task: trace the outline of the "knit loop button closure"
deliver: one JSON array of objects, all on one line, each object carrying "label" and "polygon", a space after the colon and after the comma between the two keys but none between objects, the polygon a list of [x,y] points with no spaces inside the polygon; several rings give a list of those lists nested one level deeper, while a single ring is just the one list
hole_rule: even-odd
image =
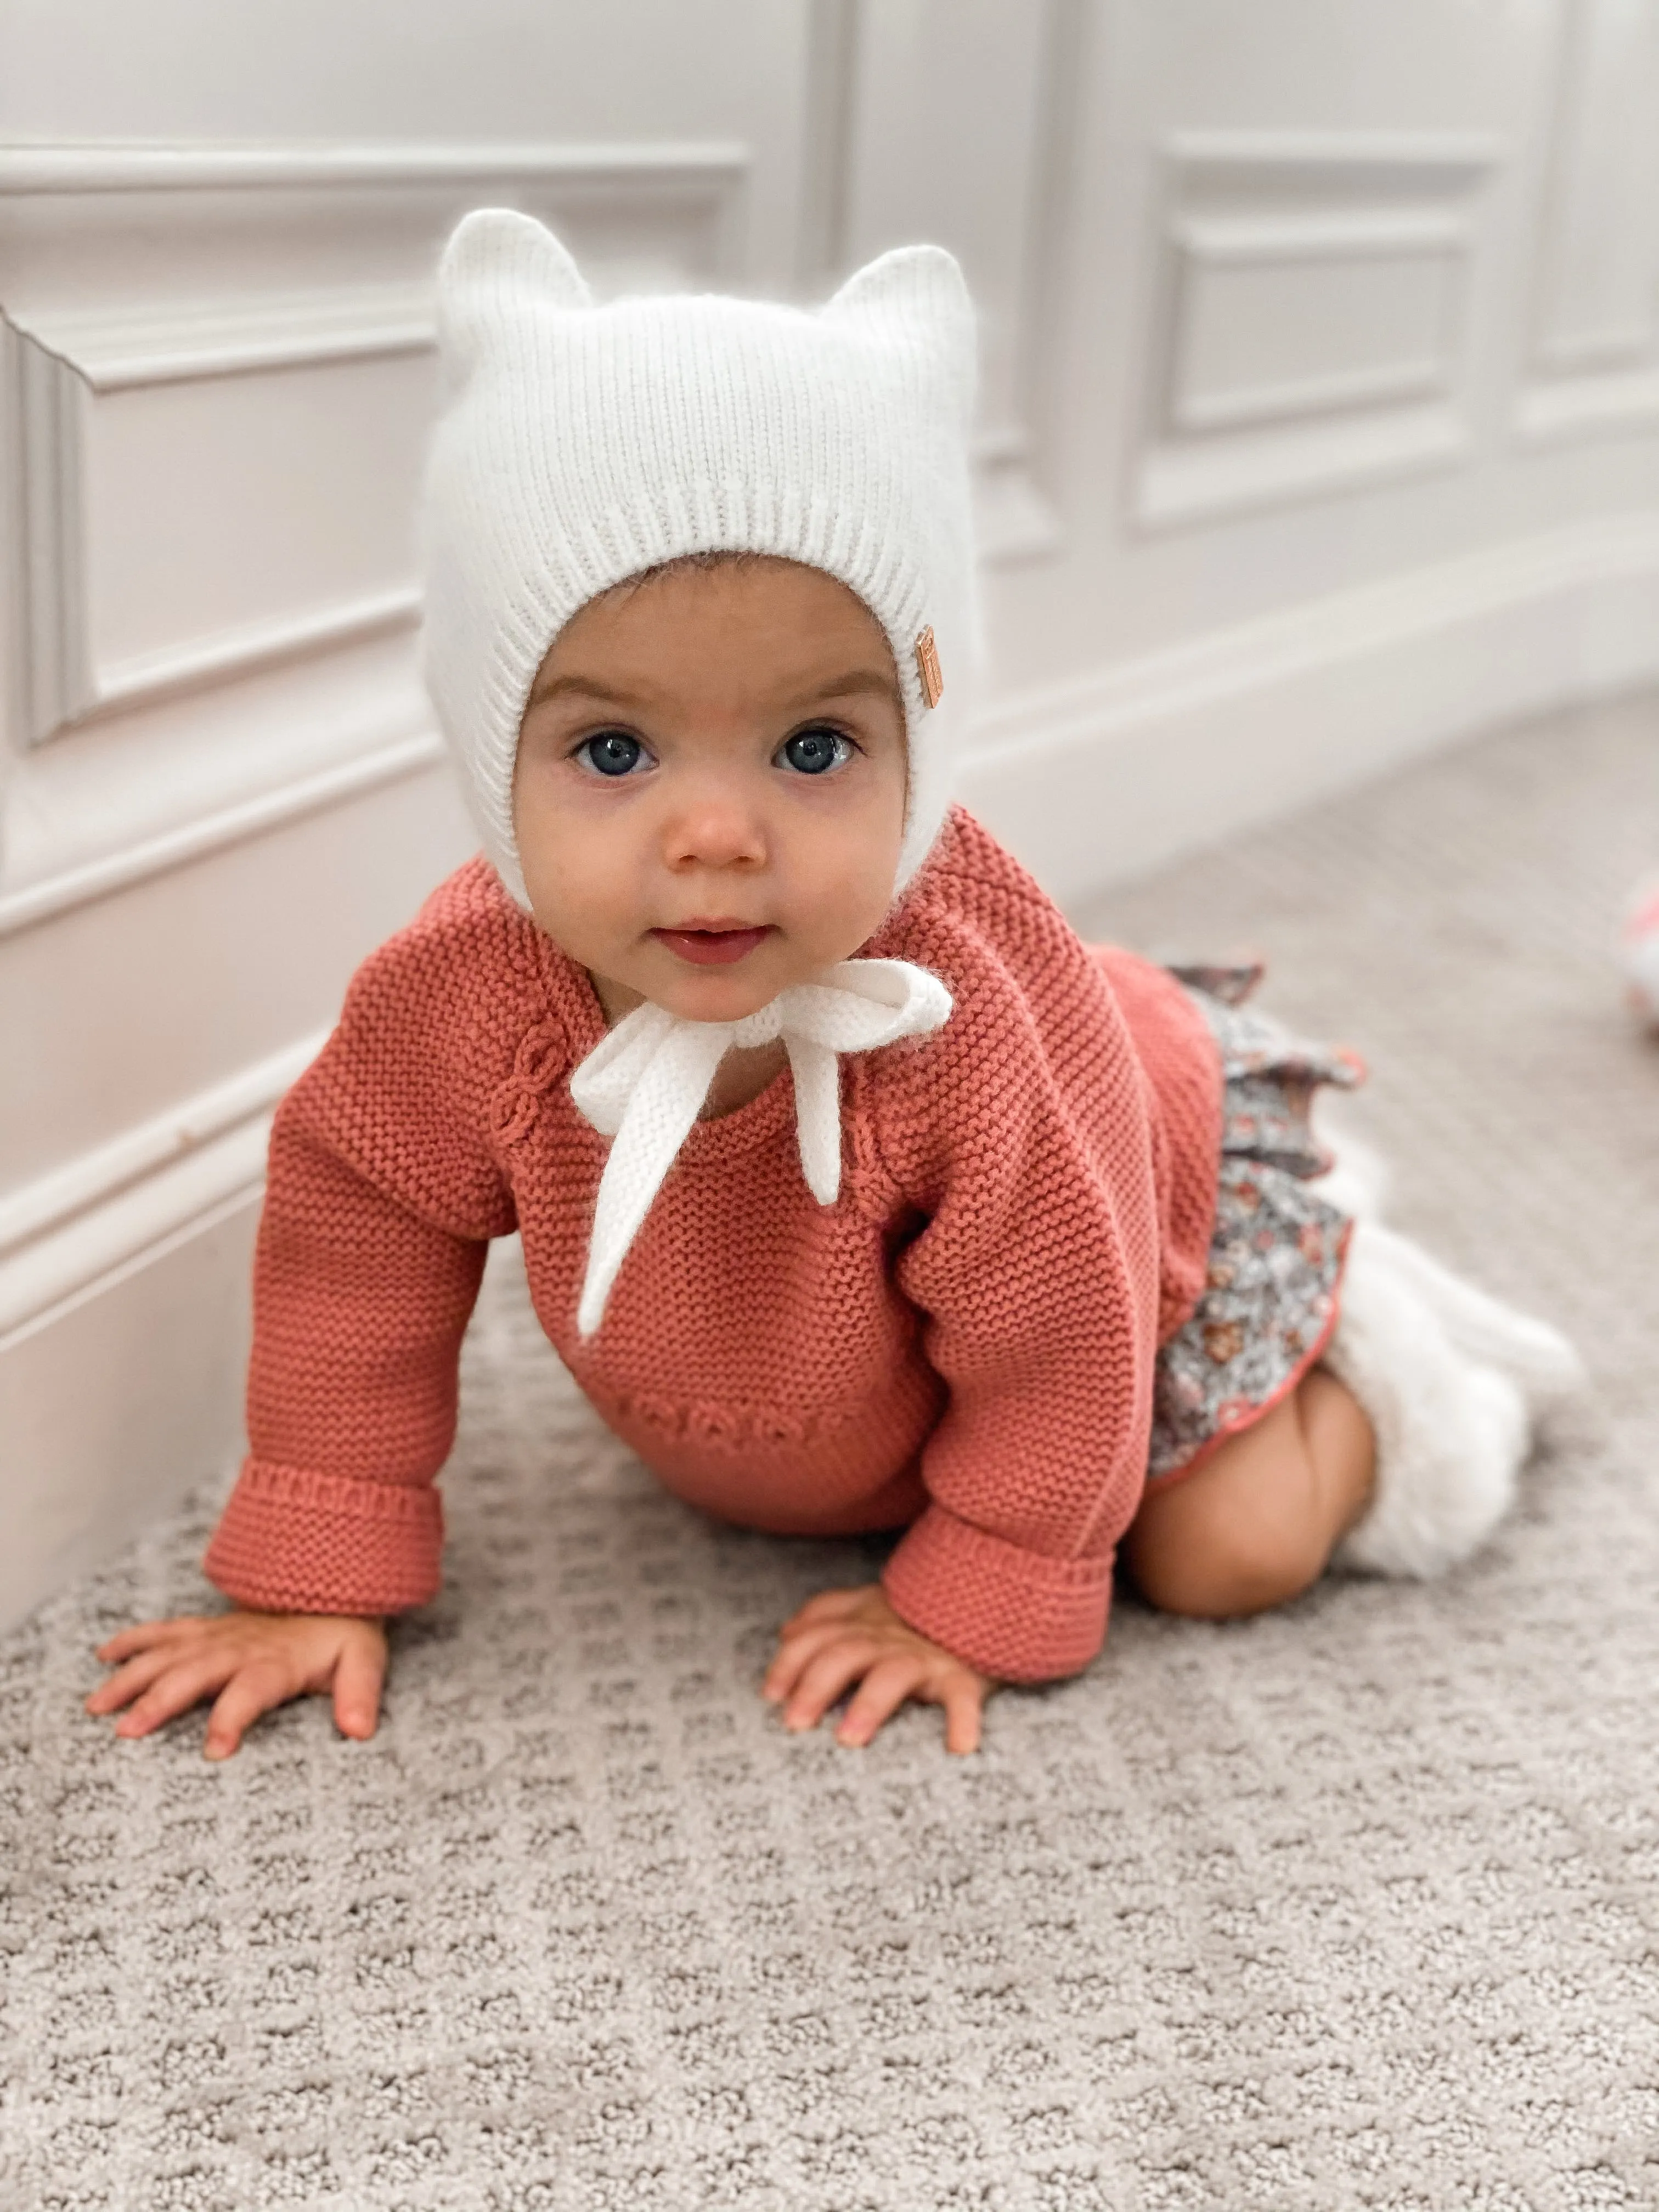
[{"label": "knit loop button closure", "polygon": [[513,1072],[495,1091],[490,1106],[492,1131],[499,1142],[515,1143],[526,1134],[536,1120],[541,1098],[560,1078],[564,1069],[566,1042],[562,1030],[556,1024],[542,1023],[525,1033],[515,1051]]},{"label": "knit loop button closure", "polygon": [[521,1081],[539,1091],[549,1088],[562,1071],[562,1052],[565,1041],[562,1030],[544,1024],[526,1033],[515,1053],[514,1074]]}]

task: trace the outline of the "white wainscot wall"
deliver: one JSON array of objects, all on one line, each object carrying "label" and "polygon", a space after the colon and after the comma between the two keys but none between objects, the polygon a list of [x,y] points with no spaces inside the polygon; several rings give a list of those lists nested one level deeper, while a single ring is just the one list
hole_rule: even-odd
[{"label": "white wainscot wall", "polygon": [[413,670],[412,494],[434,394],[429,282],[438,240],[467,205],[507,200],[554,222],[605,286],[671,282],[823,291],[869,253],[925,235],[961,253],[984,317],[978,485],[993,683],[963,766],[963,794],[1061,896],[1073,896],[1480,726],[1659,675],[1659,11],[1650,0],[623,0],[607,12],[411,2],[399,34],[331,13],[333,64],[319,79],[311,2],[215,33],[181,0],[140,0],[92,40],[93,0],[65,0],[13,34],[0,99],[0,1620],[15,1615],[237,1455],[248,1253],[270,1109],[331,1022],[349,969],[471,846]]}]

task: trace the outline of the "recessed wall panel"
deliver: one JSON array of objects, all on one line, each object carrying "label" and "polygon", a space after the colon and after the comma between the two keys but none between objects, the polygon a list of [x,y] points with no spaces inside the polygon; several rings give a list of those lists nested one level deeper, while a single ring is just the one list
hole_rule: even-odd
[{"label": "recessed wall panel", "polygon": [[1185,267],[1170,416],[1178,429],[1200,431],[1427,396],[1443,387],[1457,270],[1445,252],[1407,246],[1357,258],[1285,248],[1269,254],[1205,262],[1189,253]]},{"label": "recessed wall panel", "polygon": [[378,594],[413,588],[413,493],[435,389],[434,363],[429,353],[310,362],[234,374],[202,374],[88,395],[83,459],[87,626],[96,692],[115,692],[157,661],[254,630],[274,631]]},{"label": "recessed wall panel", "polygon": [[1530,356],[1517,416],[1523,434],[1540,440],[1625,430],[1659,419],[1659,10],[1648,0],[1565,0],[1540,220],[1534,233]]},{"label": "recessed wall panel", "polygon": [[1166,149],[1160,191],[1153,196],[1143,420],[1133,484],[1137,519],[1152,526],[1194,521],[1450,461],[1464,448],[1468,364],[1468,299],[1481,233],[1480,191],[1496,157],[1483,143],[1425,137],[1341,141],[1278,133],[1236,137],[1184,136]]}]

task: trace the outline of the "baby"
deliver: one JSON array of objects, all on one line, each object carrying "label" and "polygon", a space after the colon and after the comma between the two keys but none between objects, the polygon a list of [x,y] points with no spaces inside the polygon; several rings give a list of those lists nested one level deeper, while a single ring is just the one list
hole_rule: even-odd
[{"label": "baby", "polygon": [[1572,1376],[1569,1349],[1356,1210],[1308,1129],[1312,1091],[1354,1078],[1344,1058],[1298,1043],[1242,1004],[1249,975],[1165,969],[1079,939],[1048,898],[948,793],[977,660],[966,440],[973,380],[973,314],[955,263],[931,247],[883,256],[817,313],[714,297],[592,301],[564,250],[529,218],[489,210],[462,222],[440,274],[441,337],[450,385],[425,489],[426,672],[484,844],[354,979],[338,1028],[277,1113],[256,1266],[248,1457],[206,1558],[234,1611],[131,1627],[100,1650],[116,1669],[87,1702],[137,1736],[210,1697],[207,1755],[228,1756],[258,1714],[303,1692],[326,1693],[347,1735],[374,1733],[388,1656],[385,1620],[434,1595],[443,1534],[435,1479],[453,1439],[458,1355],[491,1238],[517,1231],[539,1321],[600,1415],[683,1497],[712,1513],[778,1534],[901,1531],[878,1583],[821,1593],[784,1625],[763,1690],[794,1729],[847,1699],[838,1739],[862,1745],[908,1699],[942,1706],[948,1748],[971,1753],[995,1685],[1073,1674],[1101,1647],[1117,1554],[1152,1604],[1217,1619],[1278,1604],[1340,1565],[1426,1575],[1469,1554],[1504,1513],[1539,1403]]}]

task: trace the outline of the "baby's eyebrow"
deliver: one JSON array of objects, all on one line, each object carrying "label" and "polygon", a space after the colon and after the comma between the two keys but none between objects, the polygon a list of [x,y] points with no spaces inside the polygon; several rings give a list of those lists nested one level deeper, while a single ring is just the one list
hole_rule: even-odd
[{"label": "baby's eyebrow", "polygon": [[[779,702],[781,706],[797,709],[831,700],[858,696],[872,696],[889,701],[899,696],[893,677],[869,668],[845,672],[809,684]],[[572,672],[538,682],[532,688],[527,705],[537,705],[558,696],[577,695],[614,708],[636,708],[650,704],[649,696],[614,688],[595,678]]]},{"label": "baby's eyebrow", "polygon": [[539,680],[532,685],[528,704],[537,704],[554,697],[574,693],[612,706],[631,706],[643,703],[636,695],[611,688],[592,678],[573,672],[557,676],[545,681]]},{"label": "baby's eyebrow", "polygon": [[873,670],[858,670],[846,672],[803,690],[797,696],[795,704],[866,694],[890,700],[898,696],[898,688],[892,677]]}]

